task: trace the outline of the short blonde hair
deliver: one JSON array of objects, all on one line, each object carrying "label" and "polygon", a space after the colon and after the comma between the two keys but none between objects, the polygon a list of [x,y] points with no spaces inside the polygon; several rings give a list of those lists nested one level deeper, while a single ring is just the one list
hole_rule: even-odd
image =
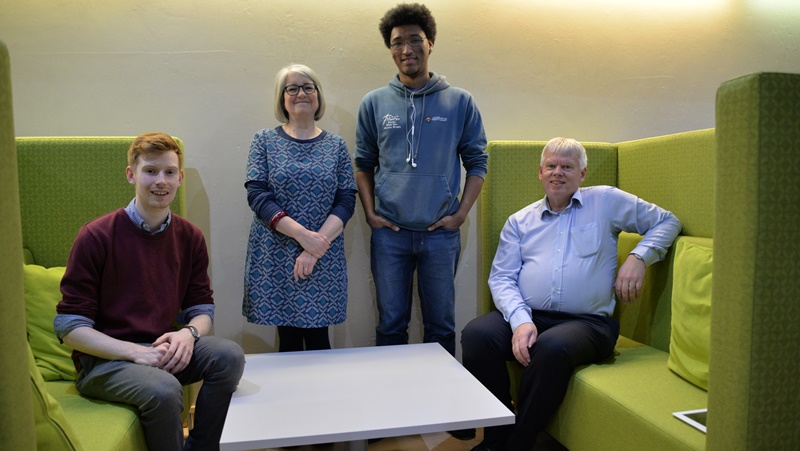
[{"label": "short blonde hair", "polygon": [[169,151],[173,151],[178,155],[179,161],[179,167],[183,169],[184,156],[179,145],[172,137],[166,134],[158,132],[147,132],[136,137],[127,152],[128,164],[131,168],[134,168],[140,156],[146,156],[163,153]]},{"label": "short blonde hair", "polygon": [[585,148],[581,143],[576,140],[569,138],[557,137],[550,140],[545,146],[541,154],[539,166],[543,166],[545,159],[545,154],[549,152],[550,153],[557,156],[569,156],[567,157],[577,156],[579,160],[579,170],[582,170],[586,168],[588,164],[588,160]]},{"label": "short blonde hair", "polygon": [[314,120],[320,120],[324,115],[326,104],[321,81],[316,73],[310,67],[300,64],[290,64],[279,71],[276,76],[275,87],[275,98],[274,113],[277,120],[282,123],[289,123],[288,113],[285,108],[284,93],[286,79],[290,73],[297,73],[307,77],[316,85],[318,102],[319,106],[314,116]]}]

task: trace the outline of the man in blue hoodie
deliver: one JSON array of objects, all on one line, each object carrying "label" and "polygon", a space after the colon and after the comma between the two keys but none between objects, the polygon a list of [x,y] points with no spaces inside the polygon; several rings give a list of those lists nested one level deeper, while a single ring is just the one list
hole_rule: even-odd
[{"label": "man in blue hoodie", "polygon": [[[398,74],[384,87],[368,93],[360,105],[356,135],[356,181],[367,221],[371,229],[371,268],[375,285],[379,318],[376,334],[376,345],[404,344],[408,342],[408,324],[411,316],[413,273],[417,270],[417,280],[424,325],[424,342],[437,342],[455,356],[455,275],[461,247],[459,229],[480,192],[487,169],[486,139],[480,113],[469,92],[449,85],[444,78],[428,70],[428,58],[434,47],[436,24],[428,8],[419,4],[401,4],[387,12],[380,22],[379,29],[398,69]],[[459,201],[462,164],[466,171],[464,191]]]}]

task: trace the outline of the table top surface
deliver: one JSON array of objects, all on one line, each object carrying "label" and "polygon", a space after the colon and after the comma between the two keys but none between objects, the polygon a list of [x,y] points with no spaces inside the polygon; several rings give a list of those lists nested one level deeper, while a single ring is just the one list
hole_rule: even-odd
[{"label": "table top surface", "polygon": [[394,346],[371,347],[283,353],[247,354],[244,373],[237,390],[233,396],[221,439],[221,450],[226,451],[362,440],[514,423],[514,415],[501,403],[456,360],[437,343]]}]

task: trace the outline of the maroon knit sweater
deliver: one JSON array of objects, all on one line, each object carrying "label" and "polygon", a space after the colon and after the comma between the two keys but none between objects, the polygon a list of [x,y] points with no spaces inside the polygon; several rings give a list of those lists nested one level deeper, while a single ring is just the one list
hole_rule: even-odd
[{"label": "maroon knit sweater", "polygon": [[57,313],[82,315],[95,321],[95,329],[114,338],[131,342],[150,343],[163,334],[174,329],[174,322],[179,311],[195,305],[214,303],[208,275],[208,255],[204,238],[200,230],[185,219],[173,214],[171,222],[165,231],[152,235],[138,228],[130,219],[123,208],[89,222],[80,230],[71,250],[61,285],[63,298],[57,307]]}]

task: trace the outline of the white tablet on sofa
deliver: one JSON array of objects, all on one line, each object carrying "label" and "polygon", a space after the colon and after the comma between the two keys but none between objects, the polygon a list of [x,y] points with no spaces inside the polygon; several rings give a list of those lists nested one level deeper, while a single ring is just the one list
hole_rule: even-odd
[{"label": "white tablet on sofa", "polygon": [[674,412],[673,411],[673,415],[677,418],[698,429],[704,433],[706,433],[706,424],[707,408],[703,409],[691,410],[686,411]]}]

